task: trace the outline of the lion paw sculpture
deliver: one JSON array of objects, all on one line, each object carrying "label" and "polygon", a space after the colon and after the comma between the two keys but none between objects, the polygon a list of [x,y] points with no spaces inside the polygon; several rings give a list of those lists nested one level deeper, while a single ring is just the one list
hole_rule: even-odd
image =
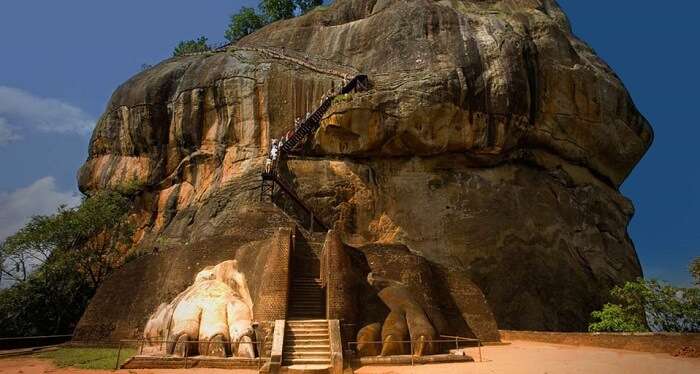
[{"label": "lion paw sculpture", "polygon": [[169,303],[162,303],[148,320],[144,332],[144,338],[148,341],[151,352],[157,352],[165,349],[165,353],[183,356],[201,355],[223,357],[229,356],[255,358],[254,335],[252,324],[252,300],[247,286],[245,277],[238,269],[237,261],[229,260],[204,269],[196,275],[194,283]]}]

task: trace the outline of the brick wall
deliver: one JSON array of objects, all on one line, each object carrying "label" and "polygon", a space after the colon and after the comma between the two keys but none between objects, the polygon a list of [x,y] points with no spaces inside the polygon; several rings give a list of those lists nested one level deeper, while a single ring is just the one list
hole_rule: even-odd
[{"label": "brick wall", "polygon": [[322,281],[326,289],[326,315],[328,319],[337,319],[349,324],[355,323],[358,315],[354,289],[354,283],[352,280],[352,266],[351,259],[345,251],[344,246],[338,234],[335,230],[330,230],[326,236],[321,258],[321,273]]},{"label": "brick wall", "polygon": [[254,307],[254,316],[257,321],[272,321],[280,319],[286,319],[290,277],[289,273],[291,252],[293,251],[294,236],[295,236],[294,230],[290,228],[279,228],[273,236],[272,241],[260,280],[260,292],[258,300]]}]

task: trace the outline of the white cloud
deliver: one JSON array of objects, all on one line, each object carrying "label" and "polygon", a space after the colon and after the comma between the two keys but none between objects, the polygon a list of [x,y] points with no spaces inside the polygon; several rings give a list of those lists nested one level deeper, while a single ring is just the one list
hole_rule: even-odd
[{"label": "white cloud", "polygon": [[8,124],[4,118],[0,117],[0,145],[3,145],[19,139],[21,138]]},{"label": "white cloud", "polygon": [[0,143],[16,140],[20,135],[20,130],[32,130],[42,132],[88,134],[93,128],[96,120],[81,109],[57,99],[39,97],[22,90],[5,86],[0,86]]},{"label": "white cloud", "polygon": [[36,181],[30,185],[11,192],[6,192],[0,191],[0,242],[20,229],[33,215],[53,214],[60,205],[75,206],[80,203],[81,199],[80,195],[76,192],[66,191],[58,191],[53,177],[45,177]]}]

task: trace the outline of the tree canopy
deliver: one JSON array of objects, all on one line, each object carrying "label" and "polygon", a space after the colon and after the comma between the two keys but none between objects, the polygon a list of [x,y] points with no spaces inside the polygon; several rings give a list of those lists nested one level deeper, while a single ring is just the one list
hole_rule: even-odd
[{"label": "tree canopy", "polygon": [[295,4],[293,0],[260,0],[259,7],[263,14],[266,16],[268,23],[274,22],[280,20],[292,18],[294,17]]},{"label": "tree canopy", "polygon": [[174,57],[180,56],[188,54],[195,53],[210,51],[211,49],[207,43],[208,39],[203,36],[195,40],[191,40],[181,41],[175,48],[173,54]]},{"label": "tree canopy", "polygon": [[261,15],[257,14],[253,8],[246,7],[242,7],[238,13],[231,15],[230,23],[225,33],[225,37],[231,42],[234,42],[262,27],[266,24],[265,20]]},{"label": "tree canopy", "polygon": [[304,14],[318,6],[324,5],[323,4],[323,0],[294,0],[295,4],[301,14]]},{"label": "tree canopy", "polygon": [[126,250],[130,247],[133,230],[127,219],[131,200],[123,193],[105,191],[85,199],[79,207],[69,209],[61,206],[55,215],[33,217],[30,222],[0,245],[0,272],[15,283],[10,288],[0,291],[0,336],[21,336],[70,333],[75,326],[88,302],[99,285],[111,271],[123,264]]},{"label": "tree canopy", "polygon": [[696,257],[691,263],[689,267],[689,270],[694,280],[696,286],[700,287],[700,257]]},{"label": "tree canopy", "polygon": [[593,321],[589,326],[589,331],[600,332],[629,332],[646,331],[650,328],[655,331],[678,332],[700,332],[700,287],[684,288],[676,287],[653,280],[638,279],[634,282],[627,282],[623,287],[617,286],[610,293],[615,302],[605,304],[602,310],[593,312],[591,316]]},{"label": "tree canopy", "polygon": [[242,7],[238,12],[231,15],[229,25],[225,33],[225,38],[231,42],[235,42],[247,35],[263,27],[267,24],[277,21],[292,18],[296,15],[304,14],[316,7],[323,4],[323,0],[260,0],[259,7],[260,13],[256,12],[255,9],[248,7]]}]

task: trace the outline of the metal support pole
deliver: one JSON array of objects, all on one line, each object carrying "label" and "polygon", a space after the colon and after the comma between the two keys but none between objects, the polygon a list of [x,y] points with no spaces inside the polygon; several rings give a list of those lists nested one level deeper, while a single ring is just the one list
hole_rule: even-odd
[{"label": "metal support pole", "polygon": [[189,343],[190,342],[186,341],[183,343],[185,344],[184,351],[185,360],[184,361],[184,368],[187,369],[187,364],[189,349]]},{"label": "metal support pole", "polygon": [[414,366],[414,350],[413,341],[411,338],[410,343],[410,350],[411,362],[411,366]]},{"label": "metal support pole", "polygon": [[310,232],[313,233],[314,229],[314,216],[313,212],[310,212],[311,219],[310,226]]},{"label": "metal support pole", "polygon": [[119,368],[120,355],[122,346],[122,342],[120,340],[119,345],[118,352],[116,361],[115,366],[115,370],[118,370]]},{"label": "metal support pole", "polygon": [[479,339],[478,343],[479,357],[479,362],[484,362],[483,361],[481,346],[481,342]]}]

